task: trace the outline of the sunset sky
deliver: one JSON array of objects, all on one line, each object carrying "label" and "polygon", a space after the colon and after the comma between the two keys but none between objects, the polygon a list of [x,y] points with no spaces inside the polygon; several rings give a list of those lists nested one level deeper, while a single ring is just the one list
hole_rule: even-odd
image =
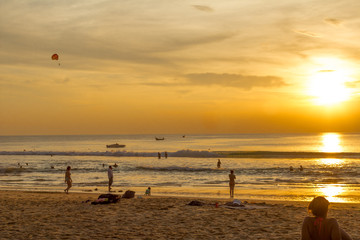
[{"label": "sunset sky", "polygon": [[[261,0],[194,1],[190,0],[73,0],[55,1],[33,0],[1,0],[0,8],[0,135],[63,134],[128,134],[177,133],[181,134],[202,133],[285,133],[320,132],[360,132],[360,109],[359,105],[360,69],[360,1],[356,0],[279,0],[275,1]],[[59,54],[59,60],[50,60],[53,53]]]}]

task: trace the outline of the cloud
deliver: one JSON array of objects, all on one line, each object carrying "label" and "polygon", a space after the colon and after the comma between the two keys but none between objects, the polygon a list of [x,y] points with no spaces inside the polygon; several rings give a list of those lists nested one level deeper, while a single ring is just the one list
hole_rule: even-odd
[{"label": "cloud", "polygon": [[334,72],[336,70],[319,70],[319,72]]},{"label": "cloud", "polygon": [[310,37],[318,38],[321,37],[321,36],[315,33],[303,30],[294,30],[295,34],[296,33]]},{"label": "cloud", "polygon": [[192,74],[188,74],[184,76],[188,80],[188,84],[193,85],[215,85],[233,87],[249,90],[256,87],[268,88],[277,87],[282,87],[287,85],[281,77],[271,76],[249,76],[238,74],[231,74],[223,73],[225,74],[209,73],[194,73]]},{"label": "cloud", "polygon": [[323,20],[325,21],[323,22],[333,25],[337,25],[335,26],[340,25],[344,22],[342,20],[334,18],[327,18]]},{"label": "cloud", "polygon": [[349,88],[358,88],[360,84],[360,83],[359,79],[358,81],[350,82],[346,82],[345,85]]},{"label": "cloud", "polygon": [[206,12],[213,12],[214,10],[210,7],[202,5],[194,5],[192,6],[198,10]]}]

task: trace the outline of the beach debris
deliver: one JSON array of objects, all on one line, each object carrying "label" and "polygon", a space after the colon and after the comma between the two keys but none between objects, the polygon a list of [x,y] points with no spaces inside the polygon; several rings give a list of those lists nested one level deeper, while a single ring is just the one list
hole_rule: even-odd
[{"label": "beach debris", "polygon": [[193,206],[201,206],[205,205],[205,203],[195,200],[193,201],[192,201],[186,205]]},{"label": "beach debris", "polygon": [[245,207],[245,206],[240,200],[236,199],[234,199],[233,202],[228,202],[225,204],[226,206],[239,207]]},{"label": "beach debris", "polygon": [[117,203],[120,199],[121,198],[117,195],[113,194],[101,194],[98,198],[98,199],[90,203],[94,205],[98,204],[102,204]]},{"label": "beach debris", "polygon": [[130,190],[127,190],[122,196],[122,198],[128,198],[128,199],[136,197],[135,196],[135,192]]},{"label": "beach debris", "polygon": [[232,201],[234,202],[228,202],[223,205],[220,206],[222,207],[232,209],[259,209],[268,208],[271,207],[265,204],[267,203],[254,203],[250,204],[246,201],[241,201],[236,199]]}]

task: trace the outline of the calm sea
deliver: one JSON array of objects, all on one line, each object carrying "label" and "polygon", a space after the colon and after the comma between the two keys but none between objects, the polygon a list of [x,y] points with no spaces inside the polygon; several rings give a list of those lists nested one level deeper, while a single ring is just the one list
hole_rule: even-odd
[{"label": "calm sea", "polygon": [[[64,177],[65,170],[68,165],[72,167],[73,192],[85,192],[102,193],[107,191],[107,169],[109,165],[118,165],[114,170],[114,188],[116,192],[130,189],[136,191],[136,195],[143,195],[147,187],[151,186],[153,195],[183,196],[225,198],[229,197],[228,176],[230,170],[234,170],[236,175],[235,198],[247,200],[253,199],[272,200],[308,200],[317,195],[323,195],[333,202],[360,202],[360,133],[322,133],[320,134],[250,134],[228,135],[115,135],[51,136],[0,136],[0,189],[39,191],[61,191],[65,188]],[[115,143],[127,145],[123,148],[107,148],[106,145]],[[216,165],[219,158],[222,163],[219,169]],[[156,141],[155,137],[165,139]],[[300,164],[305,170],[299,170]],[[290,165],[295,169],[290,171]]]}]

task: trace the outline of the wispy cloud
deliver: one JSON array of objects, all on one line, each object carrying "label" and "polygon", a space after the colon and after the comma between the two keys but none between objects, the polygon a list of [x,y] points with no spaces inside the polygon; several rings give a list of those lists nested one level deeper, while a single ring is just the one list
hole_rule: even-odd
[{"label": "wispy cloud", "polygon": [[222,74],[212,73],[194,73],[192,74],[188,74],[184,76],[187,80],[189,85],[215,85],[233,87],[239,88],[247,90],[251,90],[253,88],[259,87],[263,88],[282,87],[287,85],[281,77],[271,76],[253,76],[237,74],[230,74],[226,73]]},{"label": "wispy cloud", "polygon": [[335,26],[340,25],[344,22],[342,20],[334,18],[327,18],[323,20],[325,21],[323,22],[333,25],[337,25]]},{"label": "wispy cloud", "polygon": [[360,85],[360,80],[352,82],[346,82],[345,85],[349,88],[353,88],[356,89],[354,88],[358,89]]},{"label": "wispy cloud", "polygon": [[313,32],[308,31],[304,30],[294,30],[294,32],[300,34],[310,37],[318,38],[321,37],[320,35]]},{"label": "wispy cloud", "polygon": [[208,12],[212,12],[214,11],[211,7],[202,5],[193,5],[194,8],[201,11]]}]

